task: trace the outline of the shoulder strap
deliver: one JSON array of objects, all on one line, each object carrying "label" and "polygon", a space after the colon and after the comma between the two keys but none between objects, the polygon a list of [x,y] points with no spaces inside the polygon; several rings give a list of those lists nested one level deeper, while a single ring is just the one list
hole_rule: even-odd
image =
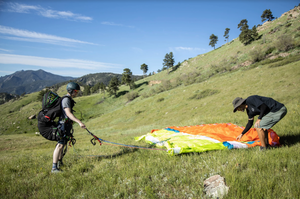
[{"label": "shoulder strap", "polygon": [[73,108],[76,102],[73,100],[71,96],[67,95],[66,95],[62,97],[61,98],[60,105],[62,112],[62,116],[63,114],[64,118],[68,118],[65,112],[65,111],[62,106],[62,102],[64,98],[69,98],[71,102],[71,111],[72,113],[76,111],[73,110]]}]

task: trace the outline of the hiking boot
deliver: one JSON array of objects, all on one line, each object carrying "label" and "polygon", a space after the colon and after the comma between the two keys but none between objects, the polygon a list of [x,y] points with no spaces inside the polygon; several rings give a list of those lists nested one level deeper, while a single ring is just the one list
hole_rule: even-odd
[{"label": "hiking boot", "polygon": [[61,173],[63,171],[56,168],[52,168],[51,173]]},{"label": "hiking boot", "polygon": [[260,151],[266,151],[267,149],[267,147],[260,146]]},{"label": "hiking boot", "polygon": [[57,168],[58,166],[58,169],[63,166],[64,166],[63,162],[62,161],[58,161]]}]

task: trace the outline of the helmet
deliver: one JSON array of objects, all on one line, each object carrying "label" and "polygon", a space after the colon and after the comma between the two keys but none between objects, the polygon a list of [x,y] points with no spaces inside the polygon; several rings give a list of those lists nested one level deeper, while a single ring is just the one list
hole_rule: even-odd
[{"label": "helmet", "polygon": [[76,83],[75,82],[71,82],[69,83],[68,83],[66,88],[69,94],[70,93],[71,93],[75,90],[80,90],[80,86]]}]

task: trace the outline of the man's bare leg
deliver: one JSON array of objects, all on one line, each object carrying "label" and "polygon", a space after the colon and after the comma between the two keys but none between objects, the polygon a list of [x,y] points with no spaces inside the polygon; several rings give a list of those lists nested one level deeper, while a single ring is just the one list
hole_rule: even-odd
[{"label": "man's bare leg", "polygon": [[57,163],[60,156],[61,156],[63,148],[63,145],[58,143],[56,146],[56,147],[53,153],[53,163]]},{"label": "man's bare leg", "polygon": [[265,140],[269,138],[268,137],[267,133],[265,133],[265,131],[261,128],[255,128],[258,134],[261,144],[262,147],[266,147],[266,141],[268,140]]}]

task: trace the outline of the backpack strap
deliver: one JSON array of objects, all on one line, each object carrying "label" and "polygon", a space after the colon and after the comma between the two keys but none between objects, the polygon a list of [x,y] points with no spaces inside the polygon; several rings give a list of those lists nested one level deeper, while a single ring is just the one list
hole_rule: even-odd
[{"label": "backpack strap", "polygon": [[72,114],[74,112],[73,107],[74,107],[76,102],[73,100],[71,96],[67,95],[66,95],[62,97],[61,98],[60,105],[62,112],[61,122],[64,122],[62,123],[70,121],[70,120],[67,116],[62,105],[62,102],[64,98],[69,98],[71,102],[71,110]]}]

